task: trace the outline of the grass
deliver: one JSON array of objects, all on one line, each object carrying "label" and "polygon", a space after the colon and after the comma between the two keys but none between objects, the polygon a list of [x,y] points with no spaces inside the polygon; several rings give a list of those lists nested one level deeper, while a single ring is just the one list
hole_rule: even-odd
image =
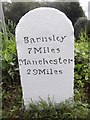
[{"label": "grass", "polygon": [[3,118],[7,118],[8,115],[8,118],[20,118],[27,119],[29,118],[30,120],[33,119],[37,119],[52,120],[58,119],[59,120],[65,120],[70,118],[71,119],[75,119],[73,118],[79,119],[77,118],[82,119],[89,120],[90,107],[89,104],[86,104],[79,101],[75,101],[75,103],[72,99],[71,101],[70,99],[64,102],[60,103],[56,103],[50,100],[50,98],[48,98],[48,102],[47,102],[40,98],[40,101],[38,102],[34,102],[32,101],[29,105],[28,110],[23,107],[22,108],[22,104],[20,108],[20,103],[18,103],[15,107],[15,103],[10,109],[7,110],[10,110],[6,113],[4,110],[5,113],[2,114],[4,115]]}]

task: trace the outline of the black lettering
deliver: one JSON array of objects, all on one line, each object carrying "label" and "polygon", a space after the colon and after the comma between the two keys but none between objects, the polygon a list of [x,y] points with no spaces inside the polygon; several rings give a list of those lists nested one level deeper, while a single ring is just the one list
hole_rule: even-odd
[{"label": "black lettering", "polygon": [[59,74],[62,74],[63,73],[62,70],[59,70]]},{"label": "black lettering", "polygon": [[33,71],[33,75],[37,75],[38,74],[38,70],[34,69]]},{"label": "black lettering", "polygon": [[42,37],[42,42],[47,42],[47,37]]},{"label": "black lettering", "polygon": [[19,65],[22,65],[23,64],[23,60],[21,59],[19,59]]},{"label": "black lettering", "polygon": [[66,36],[63,37],[62,35],[60,39],[60,37],[56,37],[57,41],[63,42]]},{"label": "black lettering", "polygon": [[68,59],[68,63],[70,64],[73,60],[74,59]]},{"label": "black lettering", "polygon": [[46,73],[47,71],[47,74],[49,74],[49,70],[47,69]]},{"label": "black lettering", "polygon": [[37,42],[41,41],[41,40],[40,36],[39,38],[36,38]]},{"label": "black lettering", "polygon": [[24,43],[29,43],[29,37],[24,37]]},{"label": "black lettering", "polygon": [[58,71],[56,70],[53,71],[55,72],[53,73],[58,74]]},{"label": "black lettering", "polygon": [[26,64],[29,65],[30,64],[31,66],[31,64],[30,60],[27,60]]},{"label": "black lettering", "polygon": [[55,35],[53,35],[53,41],[55,41]]},{"label": "black lettering", "polygon": [[56,37],[56,40],[59,41],[60,41],[60,37]]},{"label": "black lettering", "polygon": [[44,38],[42,36],[42,42],[44,42]]},{"label": "black lettering", "polygon": [[44,57],[43,60],[43,64],[48,64],[48,63],[47,59],[46,61]]},{"label": "black lettering", "polygon": [[39,60],[38,62],[41,66],[42,64],[42,60]]},{"label": "black lettering", "polygon": [[74,59],[71,59],[71,63],[73,60]]},{"label": "black lettering", "polygon": [[67,64],[67,59],[64,59],[63,62],[65,64]]},{"label": "black lettering", "polygon": [[55,49],[51,49],[51,52],[54,53],[55,53]]},{"label": "black lettering", "polygon": [[53,61],[51,60],[48,61],[50,62],[48,63],[53,64]]},{"label": "black lettering", "polygon": [[37,65],[37,61],[32,61],[33,65]]},{"label": "black lettering", "polygon": [[52,38],[51,37],[47,38],[51,41],[52,41]]},{"label": "black lettering", "polygon": [[45,38],[45,42],[47,42],[47,37],[43,37]]},{"label": "black lettering", "polygon": [[46,49],[47,48],[43,47],[44,53],[46,53]]},{"label": "black lettering", "polygon": [[26,59],[22,60],[23,59],[19,59],[19,65],[22,65],[24,61],[25,66],[27,64]]},{"label": "black lettering", "polygon": [[47,47],[47,51],[49,54],[50,50],[49,52],[49,47]]},{"label": "black lettering", "polygon": [[53,70],[51,68],[50,70],[50,74],[53,74]]},{"label": "black lettering", "polygon": [[66,37],[67,36],[62,37],[64,36],[61,37],[62,39],[61,43],[62,41],[63,43],[63,41]]},{"label": "black lettering", "polygon": [[68,59],[68,63],[70,64],[71,60],[72,59]]},{"label": "black lettering", "polygon": [[32,48],[28,48],[28,54],[32,54],[31,53]]},{"label": "black lettering", "polygon": [[48,52],[49,54],[49,47],[43,47],[43,53],[47,53]]},{"label": "black lettering", "polygon": [[34,54],[38,53],[36,52],[42,53],[42,47],[38,48],[40,49],[34,48]]},{"label": "black lettering", "polygon": [[62,64],[61,60],[61,56],[59,59],[59,63]]},{"label": "black lettering", "polygon": [[30,38],[30,42],[32,43],[36,43],[35,42],[34,38]]},{"label": "black lettering", "polygon": [[57,50],[57,53],[60,53],[60,48],[55,49]]},{"label": "black lettering", "polygon": [[31,70],[29,68],[27,71],[28,76],[29,75],[31,74]]},{"label": "black lettering", "polygon": [[57,59],[54,59],[54,64],[57,65],[58,61],[57,63]]},{"label": "black lettering", "polygon": [[40,70],[42,69],[38,69],[38,74],[43,74],[41,73],[45,74],[46,69]]}]

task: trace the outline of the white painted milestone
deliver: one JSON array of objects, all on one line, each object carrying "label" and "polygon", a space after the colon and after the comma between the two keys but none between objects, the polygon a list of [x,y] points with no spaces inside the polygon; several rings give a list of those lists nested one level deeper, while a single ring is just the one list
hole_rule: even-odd
[{"label": "white painted milestone", "polygon": [[73,97],[74,74],[74,30],[71,22],[64,13],[56,9],[47,7],[43,7],[32,10],[24,15],[20,20],[16,28],[16,33],[17,49],[19,66],[23,95],[25,105],[29,105],[28,104],[32,98],[33,101],[38,101],[40,97],[45,100],[47,101],[48,96],[56,102],[64,101],[65,100],[71,97]]}]

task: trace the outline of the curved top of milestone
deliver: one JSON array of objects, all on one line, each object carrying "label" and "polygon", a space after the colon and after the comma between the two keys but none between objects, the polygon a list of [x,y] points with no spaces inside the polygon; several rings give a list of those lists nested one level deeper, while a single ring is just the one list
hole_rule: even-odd
[{"label": "curved top of milestone", "polygon": [[44,30],[44,23],[45,25],[46,26],[51,27],[52,25],[57,27],[55,28],[58,29],[59,23],[61,27],[60,26],[59,31],[60,29],[61,28],[65,28],[66,31],[69,26],[69,30],[73,31],[74,34],[74,31],[72,23],[66,15],[62,12],[54,8],[48,7],[39,7],[41,8],[37,8],[32,10],[27,13],[20,19],[18,24],[16,28],[16,32],[17,34],[17,29],[25,24],[25,27],[29,27],[30,24],[30,27],[33,31],[32,26],[35,26],[36,24],[36,28],[35,29],[42,26],[43,25],[42,29],[43,28]]}]

